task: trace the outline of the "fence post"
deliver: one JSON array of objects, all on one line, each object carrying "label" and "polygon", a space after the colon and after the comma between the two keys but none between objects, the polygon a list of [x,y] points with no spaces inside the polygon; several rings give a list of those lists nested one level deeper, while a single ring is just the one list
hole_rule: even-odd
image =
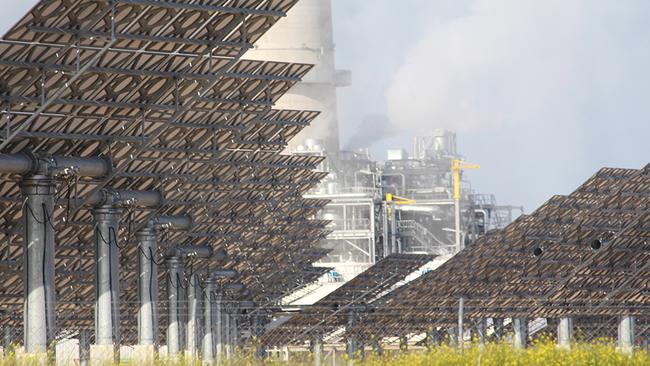
[{"label": "fence post", "polygon": [[513,322],[514,334],[513,344],[515,349],[523,349],[527,347],[528,329],[528,322],[526,318],[513,318],[512,321]]},{"label": "fence post", "polygon": [[316,366],[321,366],[322,354],[322,337],[319,335],[315,335],[312,337],[311,344],[311,348],[313,361],[313,365]]},{"label": "fence post", "polygon": [[501,341],[503,340],[504,330],[504,320],[501,318],[493,318],[493,324],[495,337],[497,341]]},{"label": "fence post", "polygon": [[631,354],[634,352],[635,336],[635,317],[630,315],[626,315],[619,318],[618,333],[618,347],[619,351],[625,354]]},{"label": "fence post", "polygon": [[457,340],[460,351],[463,352],[464,346],[464,297],[460,297],[459,301],[458,316],[458,328],[457,332],[458,340]]},{"label": "fence post", "polygon": [[566,349],[570,348],[573,336],[573,319],[569,317],[561,318],[558,325],[558,346],[561,348],[566,348]]}]

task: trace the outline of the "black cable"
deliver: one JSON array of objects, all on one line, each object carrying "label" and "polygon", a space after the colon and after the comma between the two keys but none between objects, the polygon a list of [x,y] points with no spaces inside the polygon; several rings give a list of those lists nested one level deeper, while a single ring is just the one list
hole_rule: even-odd
[{"label": "black cable", "polygon": [[46,334],[46,338],[49,342],[50,336],[50,332],[48,314],[48,288],[46,285],[46,266],[47,244],[47,207],[43,201],[42,205],[43,213],[43,222],[44,220],[43,228],[44,232],[43,233],[44,236],[43,241],[43,249],[42,272],[42,283],[44,291],[45,303],[45,314]]},{"label": "black cable", "polygon": [[[149,288],[149,294],[150,298],[149,299],[152,305],[151,312],[151,323],[153,327],[155,324],[155,309],[154,311],[153,306],[156,302],[155,300],[154,302],[153,291],[153,277],[154,275],[153,266],[155,262],[153,258],[154,257],[152,248],[150,247],[149,246],[150,260],[150,265],[151,267],[149,273],[150,271]],[[141,247],[140,250],[142,250]]]}]

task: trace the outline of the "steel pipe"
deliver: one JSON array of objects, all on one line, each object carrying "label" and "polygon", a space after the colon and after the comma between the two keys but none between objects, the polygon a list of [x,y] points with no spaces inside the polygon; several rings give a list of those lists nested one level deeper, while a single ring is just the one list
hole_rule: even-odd
[{"label": "steel pipe", "polygon": [[219,269],[215,270],[212,270],[210,273],[211,277],[216,278],[233,278],[237,276],[238,276],[238,271],[233,269]]},{"label": "steel pipe", "polygon": [[198,327],[199,303],[201,296],[201,291],[200,282],[197,274],[194,273],[189,276],[187,295],[188,313],[187,325],[186,329],[187,333],[186,337],[187,341],[187,352],[191,362],[199,357],[198,348],[199,340]]},{"label": "steel pipe", "polygon": [[79,176],[88,177],[102,177],[108,175],[112,168],[109,161],[105,159],[97,157],[67,157],[63,156],[39,157],[26,153],[21,153],[17,154],[0,154],[0,173],[17,174],[25,174],[35,173],[48,174],[54,172],[62,172],[67,169]]},{"label": "steel pipe", "polygon": [[214,291],[216,288],[216,284],[214,281],[208,280],[203,292],[204,314],[204,329],[202,347],[202,358],[204,364],[212,364],[214,360],[214,356],[213,349],[214,345],[213,338],[213,321]]},{"label": "steel pipe", "polygon": [[164,200],[160,192],[154,190],[146,191],[116,190],[104,189],[94,193],[85,200],[86,204],[94,206],[132,205],[140,207],[158,207],[163,204]]},{"label": "steel pipe", "polygon": [[158,228],[164,229],[179,230],[188,230],[192,228],[193,222],[191,217],[186,215],[181,216],[162,216],[152,219],[151,224]]},{"label": "steel pipe", "polygon": [[93,210],[96,225],[95,230],[96,281],[95,324],[95,345],[115,345],[119,338],[119,280],[118,235],[121,210],[112,206],[101,206]]},{"label": "steel pipe", "polygon": [[225,346],[224,345],[224,316],[225,310],[224,297],[223,292],[219,291],[215,294],[214,313],[215,320],[214,324],[215,348],[215,353],[217,361],[220,362],[224,359]]},{"label": "steel pipe", "polygon": [[30,354],[47,352],[50,343],[54,338],[56,304],[55,299],[55,268],[54,264],[55,254],[55,232],[52,220],[53,216],[55,185],[50,177],[39,175],[35,175],[24,179],[21,183],[22,193],[26,200],[23,206],[24,234],[23,249],[25,254],[24,273],[24,343],[26,352]]},{"label": "steel pipe", "polygon": [[174,256],[167,259],[168,273],[167,289],[168,293],[168,311],[167,344],[167,351],[169,356],[177,356],[182,350],[183,345],[182,336],[184,327],[183,320],[183,312],[182,299],[185,299],[183,282],[184,276],[184,266],[182,258]]},{"label": "steel pipe", "polygon": [[189,257],[208,258],[212,257],[213,251],[212,247],[208,246],[182,246],[180,247],[176,247],[169,250],[167,255],[170,257]]},{"label": "steel pipe", "polygon": [[158,327],[158,272],[156,262],[155,264],[157,249],[156,232],[154,228],[150,227],[146,227],[136,233],[136,237],[139,243],[139,266],[138,287],[139,291],[138,330],[138,345],[143,345],[150,346],[156,344],[156,335]]}]

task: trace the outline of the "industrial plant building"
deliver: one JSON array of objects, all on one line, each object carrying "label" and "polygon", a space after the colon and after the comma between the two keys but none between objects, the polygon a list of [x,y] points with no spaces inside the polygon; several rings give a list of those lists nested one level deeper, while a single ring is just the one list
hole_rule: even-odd
[{"label": "industrial plant building", "polygon": [[429,135],[414,136],[412,151],[389,150],[383,159],[372,158],[366,149],[344,150],[339,143],[335,89],[352,83],[351,73],[335,69],[330,0],[41,0],[0,39],[0,333],[3,356],[59,365],[150,364],[158,360],[209,364],[273,358],[289,363],[297,357],[319,366],[324,361],[356,363],[367,352],[401,351],[430,348],[445,343],[462,348],[469,339],[510,341],[519,348],[543,334],[553,334],[563,347],[577,339],[616,338],[621,351],[632,352],[648,338],[648,261],[650,169],[602,169],[568,196],[556,196],[529,215],[515,216],[519,208],[499,205],[493,195],[477,193],[462,173],[479,167],[464,160],[454,132],[431,128]]}]

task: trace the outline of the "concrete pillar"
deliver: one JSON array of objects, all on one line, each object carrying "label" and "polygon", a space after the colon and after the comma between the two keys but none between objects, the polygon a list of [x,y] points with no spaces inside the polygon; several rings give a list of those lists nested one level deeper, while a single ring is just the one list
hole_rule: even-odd
[{"label": "concrete pillar", "polygon": [[485,318],[478,318],[480,319],[476,319],[475,327],[476,331],[477,341],[479,345],[479,347],[481,347],[485,346],[486,340],[486,333],[487,323]]},{"label": "concrete pillar", "polygon": [[495,337],[497,341],[501,341],[503,340],[504,332],[504,320],[501,318],[493,318],[493,324]]},{"label": "concrete pillar", "polygon": [[135,349],[137,364],[153,364],[156,349],[158,326],[158,271],[156,261],[157,251],[156,230],[151,227],[146,227],[135,234],[139,242],[138,259],[138,296],[139,300],[138,317],[138,343]]},{"label": "concrete pillar", "polygon": [[528,331],[528,322],[527,318],[513,318],[512,321],[514,330],[513,345],[515,349],[523,349],[527,347]]},{"label": "concrete pillar", "polygon": [[573,337],[573,318],[561,318],[558,325],[558,346],[562,348],[566,348],[566,349],[570,348]]},{"label": "concrete pillar", "polygon": [[199,335],[198,329],[199,325],[198,319],[199,313],[199,302],[201,294],[200,284],[199,282],[198,275],[193,274],[189,277],[187,296],[188,315],[187,328],[186,326],[187,334],[186,338],[187,342],[187,357],[191,360],[197,359],[199,355],[198,353]]},{"label": "concrete pillar", "polygon": [[119,362],[119,342],[120,338],[119,325],[119,257],[118,238],[121,210],[114,207],[106,205],[94,209],[95,229],[96,284],[95,289],[96,294],[95,311],[95,343],[91,348],[91,363],[96,364],[105,364]]},{"label": "concrete pillar", "polygon": [[619,351],[625,354],[631,354],[634,352],[635,340],[635,317],[628,315],[626,316],[622,316],[619,318],[618,333],[618,347]]},{"label": "concrete pillar", "polygon": [[213,310],[215,283],[209,279],[203,292],[204,327],[202,347],[202,359],[204,364],[209,365],[214,362],[214,356],[213,349],[214,345],[213,340],[213,321],[214,317]]},{"label": "concrete pillar", "polygon": [[45,355],[50,344],[54,337],[55,326],[55,270],[54,266],[55,250],[55,234],[53,218],[54,195],[55,187],[51,178],[41,175],[35,175],[25,178],[21,183],[21,190],[26,202],[23,206],[24,233],[23,248],[25,257],[24,264],[24,336],[25,352],[32,355]]},{"label": "concrete pillar", "polygon": [[183,259],[179,256],[171,256],[166,262],[168,269],[168,279],[167,283],[168,303],[167,350],[169,357],[177,357],[183,352],[183,329],[184,331],[183,317],[184,285],[183,286],[184,276]]},{"label": "concrete pillar", "polygon": [[321,364],[323,356],[322,352],[323,350],[322,338],[320,335],[316,335],[312,337],[311,344],[311,348],[313,363],[314,366],[321,366]]}]

